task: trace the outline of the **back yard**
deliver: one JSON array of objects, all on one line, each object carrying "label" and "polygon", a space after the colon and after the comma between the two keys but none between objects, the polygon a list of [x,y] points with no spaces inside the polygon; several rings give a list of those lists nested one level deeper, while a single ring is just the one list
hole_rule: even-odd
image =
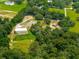
[{"label": "back yard", "polygon": [[34,41],[36,38],[30,31],[28,34],[24,35],[16,35],[16,38],[15,36],[13,47],[17,49],[21,49],[20,50],[27,53],[31,45]]},{"label": "back yard", "polygon": [[8,5],[3,4],[5,3],[0,3],[0,10],[8,10],[18,12],[27,5],[24,3],[20,4],[16,4],[12,6]]}]

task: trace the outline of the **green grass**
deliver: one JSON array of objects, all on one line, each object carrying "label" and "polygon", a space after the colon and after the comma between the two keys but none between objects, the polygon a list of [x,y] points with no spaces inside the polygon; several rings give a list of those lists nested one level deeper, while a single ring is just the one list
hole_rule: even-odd
[{"label": "green grass", "polygon": [[64,13],[64,9],[60,9],[52,8],[47,9],[51,12],[57,12]]},{"label": "green grass", "polygon": [[8,0],[0,0],[0,2],[3,2]]},{"label": "green grass", "polygon": [[13,44],[13,47],[16,49],[20,49],[22,52],[27,53],[29,52],[29,49],[31,45],[34,41],[35,40],[20,40],[22,41],[18,41]]},{"label": "green grass", "polygon": [[27,53],[28,53],[30,47],[32,43],[33,43],[36,38],[30,31],[28,34],[24,35],[16,35],[16,37],[14,41],[15,41],[13,46],[15,47],[13,48],[19,49],[24,52]]},{"label": "green grass", "polygon": [[27,33],[29,34],[21,35],[16,35],[15,39],[16,41],[23,40],[29,40],[27,39],[31,40],[34,40],[35,38],[35,36],[30,32]]},{"label": "green grass", "polygon": [[69,31],[79,33],[79,22],[75,19],[77,19],[78,16],[79,18],[79,13],[78,15],[75,11],[71,10],[67,10],[67,13],[70,18],[74,23],[75,21],[75,26],[70,28]]},{"label": "green grass", "polygon": [[6,5],[4,3],[0,3],[0,9],[3,10],[8,10],[18,12],[26,6],[25,3],[20,4],[16,4],[12,6]]}]

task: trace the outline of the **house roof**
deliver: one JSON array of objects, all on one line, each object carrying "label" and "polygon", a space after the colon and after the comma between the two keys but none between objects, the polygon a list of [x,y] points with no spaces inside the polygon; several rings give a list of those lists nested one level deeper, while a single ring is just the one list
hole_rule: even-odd
[{"label": "house roof", "polygon": [[27,29],[25,28],[17,28],[15,29],[16,33],[18,31],[27,31]]},{"label": "house roof", "polygon": [[22,25],[18,24],[15,29],[15,31],[27,31],[27,28],[26,27],[22,27]]},{"label": "house roof", "polygon": [[6,5],[14,5],[16,3],[9,1],[5,2]]}]

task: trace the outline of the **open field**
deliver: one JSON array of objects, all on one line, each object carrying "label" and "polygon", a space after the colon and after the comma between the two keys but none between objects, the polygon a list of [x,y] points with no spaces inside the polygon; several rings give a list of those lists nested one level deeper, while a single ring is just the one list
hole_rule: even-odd
[{"label": "open field", "polygon": [[73,32],[79,33],[79,21],[77,21],[77,17],[79,17],[79,13],[78,15],[75,11],[71,10],[67,10],[67,13],[70,18],[74,23],[75,21],[75,26],[70,28],[70,31]]}]

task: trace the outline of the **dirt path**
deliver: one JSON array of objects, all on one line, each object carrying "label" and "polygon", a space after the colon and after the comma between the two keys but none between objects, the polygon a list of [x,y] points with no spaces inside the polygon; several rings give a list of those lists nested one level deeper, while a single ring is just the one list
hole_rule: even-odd
[{"label": "dirt path", "polygon": [[9,12],[16,13],[16,12],[8,10],[0,10],[0,12]]},{"label": "dirt path", "polygon": [[12,19],[17,13],[13,11],[5,10],[0,10],[0,16],[4,18],[8,18]]},{"label": "dirt path", "polygon": [[9,46],[10,50],[11,48],[12,50],[13,46],[14,41],[13,41],[15,37],[14,30],[15,29],[14,27],[9,36],[10,39]]}]

